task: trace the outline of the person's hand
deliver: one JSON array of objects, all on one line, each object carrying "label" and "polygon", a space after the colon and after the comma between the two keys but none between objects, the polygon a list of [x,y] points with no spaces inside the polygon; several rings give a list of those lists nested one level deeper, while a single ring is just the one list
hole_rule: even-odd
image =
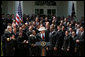
[{"label": "person's hand", "polygon": [[10,41],[10,38],[7,38],[7,41]]},{"label": "person's hand", "polygon": [[76,43],[79,43],[79,40],[76,40]]},{"label": "person's hand", "polygon": [[35,44],[31,44],[32,47],[35,47]]},{"label": "person's hand", "polygon": [[62,47],[61,50],[64,50]]},{"label": "person's hand", "polygon": [[23,43],[26,43],[26,40],[24,40]]},{"label": "person's hand", "polygon": [[13,40],[15,39],[14,35],[10,38]]},{"label": "person's hand", "polygon": [[55,48],[54,46],[54,50],[57,50],[56,46]]},{"label": "person's hand", "polygon": [[69,48],[67,48],[67,51],[69,51]]},{"label": "person's hand", "polygon": [[46,47],[47,52],[48,51],[48,47]]},{"label": "person's hand", "polygon": [[28,44],[28,41],[25,42]]},{"label": "person's hand", "polygon": [[37,44],[32,45],[35,47],[36,45]]}]

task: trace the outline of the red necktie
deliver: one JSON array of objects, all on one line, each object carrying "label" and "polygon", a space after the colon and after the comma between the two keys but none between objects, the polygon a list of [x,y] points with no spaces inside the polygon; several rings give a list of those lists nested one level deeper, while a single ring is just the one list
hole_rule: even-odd
[{"label": "red necktie", "polygon": [[44,40],[44,35],[42,35],[42,39]]}]

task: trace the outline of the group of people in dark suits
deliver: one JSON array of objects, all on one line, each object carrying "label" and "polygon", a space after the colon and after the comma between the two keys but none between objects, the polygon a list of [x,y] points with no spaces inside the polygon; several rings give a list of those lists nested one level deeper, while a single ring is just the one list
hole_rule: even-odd
[{"label": "group of people in dark suits", "polygon": [[34,19],[31,19],[27,18],[25,22],[24,20],[24,23],[18,26],[16,25],[16,21],[14,20],[10,23],[8,23],[3,35],[2,36],[1,38],[2,42],[3,55],[6,56],[41,56],[41,47],[37,46],[36,43],[37,42],[41,41],[50,42],[51,44],[52,45],[48,46],[45,48],[46,52],[46,56],[84,56],[84,27],[83,27],[84,25],[80,23],[73,21],[75,20],[69,20],[71,21],[67,20],[71,18],[61,18],[61,19],[54,16],[52,16],[51,20],[50,18],[46,16],[44,19],[41,15],[40,17],[34,17]]}]

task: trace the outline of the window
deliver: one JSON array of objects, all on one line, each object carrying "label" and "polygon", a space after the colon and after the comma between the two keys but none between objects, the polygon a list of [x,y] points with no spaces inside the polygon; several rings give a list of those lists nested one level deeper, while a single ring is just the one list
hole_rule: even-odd
[{"label": "window", "polygon": [[43,9],[40,9],[40,14],[43,14]]},{"label": "window", "polygon": [[44,13],[43,9],[35,9],[35,14],[39,15],[37,14],[43,15],[44,14],[43,11]]},{"label": "window", "polygon": [[56,9],[47,9],[47,14],[50,15],[56,15]]},{"label": "window", "polygon": [[47,14],[50,15],[51,15],[51,9],[47,9]]},{"label": "window", "polygon": [[52,9],[52,14],[55,15],[56,15],[56,9]]}]

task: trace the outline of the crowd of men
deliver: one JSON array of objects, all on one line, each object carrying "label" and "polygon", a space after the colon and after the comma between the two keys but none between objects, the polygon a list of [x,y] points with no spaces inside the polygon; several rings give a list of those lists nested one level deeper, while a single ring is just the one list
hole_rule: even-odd
[{"label": "crowd of men", "polygon": [[[51,16],[51,18],[47,17],[49,16],[42,17],[44,16],[34,16],[34,15],[31,17],[24,15],[23,18],[23,23],[21,25],[17,26],[16,23],[14,16],[13,14],[11,19],[9,13],[7,18],[4,18],[4,15],[2,15],[3,26],[2,27],[2,31],[5,31],[1,33],[3,34],[2,35],[1,37],[2,43],[3,55],[6,56],[41,56],[41,47],[38,46],[34,43],[41,41],[42,41],[42,40],[44,36],[44,41],[52,43],[51,44],[51,45],[46,47],[45,49],[46,51],[46,56],[53,56],[51,55],[56,56],[84,56],[84,24],[82,22],[78,22],[74,21],[75,20],[70,17],[64,18],[66,17],[60,18],[62,17]],[[43,31],[39,31],[40,28],[44,28],[47,29]]]}]

